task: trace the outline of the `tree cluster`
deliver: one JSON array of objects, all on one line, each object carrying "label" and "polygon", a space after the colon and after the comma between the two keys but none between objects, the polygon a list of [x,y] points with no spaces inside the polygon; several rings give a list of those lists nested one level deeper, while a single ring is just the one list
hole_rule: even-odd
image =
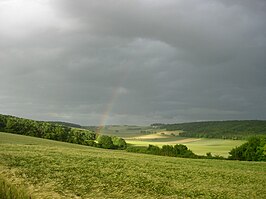
[{"label": "tree cluster", "polygon": [[249,142],[245,143],[238,147],[236,147],[229,152],[230,155],[228,159],[234,160],[251,161],[266,161],[266,137],[252,137],[247,141]]},{"label": "tree cluster", "polygon": [[114,136],[103,135],[99,135],[97,138],[97,143],[95,143],[98,147],[108,149],[126,149],[127,147],[127,145],[124,139]]}]

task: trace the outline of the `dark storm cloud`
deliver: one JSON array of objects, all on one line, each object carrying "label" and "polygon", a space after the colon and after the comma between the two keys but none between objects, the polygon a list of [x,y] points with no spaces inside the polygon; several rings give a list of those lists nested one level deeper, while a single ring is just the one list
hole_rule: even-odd
[{"label": "dark storm cloud", "polygon": [[32,1],[22,4],[15,0],[0,1],[0,84],[0,112],[38,119],[54,119],[89,124],[98,124],[109,103],[112,108],[106,123],[132,123],[173,122],[203,120],[240,119],[266,119],[265,91],[266,87],[266,23],[266,1],[216,1],[212,0],[178,1],[168,0],[164,1],[150,0],[135,1],[109,0],[104,1],[66,0],[49,1],[49,0]]}]

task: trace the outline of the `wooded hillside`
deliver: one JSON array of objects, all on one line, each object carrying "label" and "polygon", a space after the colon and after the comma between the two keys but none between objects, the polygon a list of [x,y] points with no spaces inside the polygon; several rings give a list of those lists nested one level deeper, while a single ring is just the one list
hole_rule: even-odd
[{"label": "wooded hillside", "polygon": [[170,124],[152,124],[153,127],[164,129],[169,131],[180,130],[184,131],[178,135],[185,137],[189,137],[212,138],[235,139],[246,139],[249,137],[259,135],[266,135],[266,121],[258,120],[245,120],[239,121],[217,121],[195,122],[190,123]]}]

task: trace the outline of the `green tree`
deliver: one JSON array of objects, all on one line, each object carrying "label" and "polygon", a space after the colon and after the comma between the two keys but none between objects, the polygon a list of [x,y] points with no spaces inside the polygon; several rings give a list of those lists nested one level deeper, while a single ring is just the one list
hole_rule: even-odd
[{"label": "green tree", "polygon": [[230,154],[229,159],[236,160],[255,161],[266,161],[266,156],[264,152],[264,150],[266,143],[266,137],[252,137],[247,141],[249,142],[245,143],[238,147],[233,148],[229,153]]},{"label": "green tree", "polygon": [[4,130],[4,129],[6,126],[6,119],[2,116],[0,114],[0,130]]}]

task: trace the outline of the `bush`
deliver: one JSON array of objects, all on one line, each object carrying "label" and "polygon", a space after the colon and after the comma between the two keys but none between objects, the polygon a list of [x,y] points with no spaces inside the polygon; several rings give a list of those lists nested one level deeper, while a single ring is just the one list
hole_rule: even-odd
[{"label": "bush", "polygon": [[85,145],[89,146],[93,146],[93,147],[97,146],[97,143],[93,140],[86,140],[85,143]]},{"label": "bush", "polygon": [[149,145],[147,149],[147,152],[152,154],[159,155],[161,154],[161,150],[158,146],[150,145]]},{"label": "bush", "polygon": [[112,138],[113,145],[117,148],[120,149],[126,149],[127,147],[127,145],[124,139],[114,136]]},{"label": "bush", "polygon": [[139,153],[147,153],[147,147],[139,146],[129,146],[131,147],[127,147],[126,151],[128,152]]},{"label": "bush", "polygon": [[181,144],[177,144],[174,146],[175,154],[178,155],[184,155],[188,150],[187,146]]},{"label": "bush", "polygon": [[212,152],[207,152],[206,155],[207,158],[213,158],[212,154],[210,153]]},{"label": "bush", "polygon": [[110,136],[104,135],[99,135],[97,139],[98,143],[101,148],[110,149],[111,149],[115,148],[113,142],[112,143],[112,138]]},{"label": "bush", "polygon": [[161,154],[165,156],[176,156],[174,149],[174,147],[170,145],[163,145],[161,150]]}]

